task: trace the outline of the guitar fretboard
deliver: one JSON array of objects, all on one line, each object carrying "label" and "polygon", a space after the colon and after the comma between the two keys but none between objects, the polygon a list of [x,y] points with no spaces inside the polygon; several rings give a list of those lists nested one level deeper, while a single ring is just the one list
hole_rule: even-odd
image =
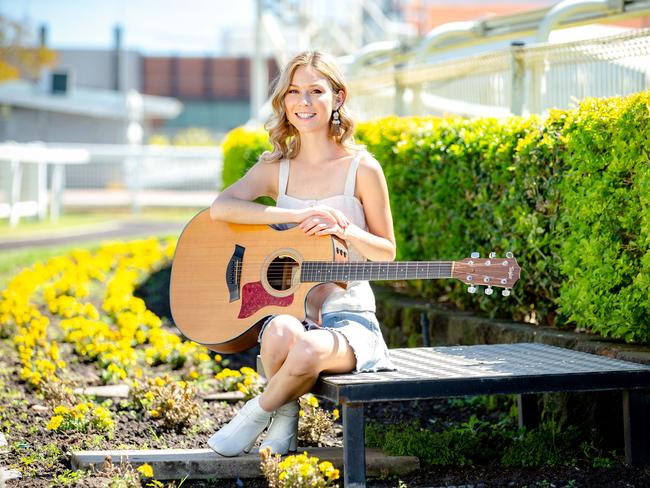
[{"label": "guitar fretboard", "polygon": [[311,261],[302,263],[300,278],[300,282],[335,282],[385,280],[430,279],[436,279],[451,278],[453,261],[436,261],[412,262],[408,261],[390,262],[343,262],[339,263]]}]

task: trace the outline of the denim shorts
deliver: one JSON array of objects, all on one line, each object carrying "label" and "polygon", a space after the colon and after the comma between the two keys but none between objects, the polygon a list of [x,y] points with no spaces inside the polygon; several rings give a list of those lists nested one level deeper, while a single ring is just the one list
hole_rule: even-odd
[{"label": "denim shorts", "polygon": [[[362,311],[338,311],[322,314],[322,325],[320,326],[311,321],[304,321],[303,325],[306,331],[323,328],[335,331],[343,335],[351,347],[356,357],[356,364],[354,373],[383,371],[393,371],[397,369],[389,358],[388,349],[381,332],[380,327],[374,312]],[[264,330],[268,324],[276,315],[268,317],[263,323],[258,338],[260,343]]]}]

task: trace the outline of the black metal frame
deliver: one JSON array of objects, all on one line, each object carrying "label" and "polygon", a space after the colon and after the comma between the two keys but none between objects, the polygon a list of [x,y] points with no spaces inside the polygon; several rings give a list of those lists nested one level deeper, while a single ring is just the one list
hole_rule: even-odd
[{"label": "black metal frame", "polygon": [[[365,487],[365,442],[364,403],[387,401],[406,401],[424,399],[501,394],[518,394],[520,426],[533,427],[537,421],[537,394],[553,392],[621,391],[623,403],[623,420],[626,462],[633,465],[650,465],[649,441],[650,427],[648,420],[650,405],[650,366],[644,369],[619,371],[484,377],[380,381],[349,384],[334,382],[338,375],[321,376],[311,392],[342,405],[344,464],[344,486],[351,488]],[[465,346],[468,350],[480,346]],[[623,365],[628,362],[612,360]]]}]

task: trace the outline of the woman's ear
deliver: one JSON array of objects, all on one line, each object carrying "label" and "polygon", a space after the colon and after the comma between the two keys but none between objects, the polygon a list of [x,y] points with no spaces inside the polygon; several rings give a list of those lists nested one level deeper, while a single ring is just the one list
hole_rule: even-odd
[{"label": "woman's ear", "polygon": [[343,90],[339,90],[339,91],[336,95],[336,103],[335,105],[336,109],[339,109],[343,104],[345,100],[345,93]]}]

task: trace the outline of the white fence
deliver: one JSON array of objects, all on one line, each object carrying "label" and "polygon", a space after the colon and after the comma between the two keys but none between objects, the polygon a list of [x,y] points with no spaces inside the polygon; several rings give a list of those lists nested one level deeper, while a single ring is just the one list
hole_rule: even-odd
[{"label": "white fence", "polygon": [[551,108],[566,108],[576,101],[588,97],[605,97],[630,94],[650,89],[650,29],[641,29],[622,34],[584,41],[551,44],[545,43],[528,46],[518,45],[492,52],[465,57],[461,59],[421,64],[410,64],[399,67],[382,64],[374,71],[371,66],[364,69],[363,76],[351,81],[356,113],[365,119],[393,114],[404,115],[435,115],[454,114],[466,116],[502,116],[536,113],[541,114]]},{"label": "white fence", "polygon": [[145,205],[168,206],[203,206],[221,188],[222,154],[220,147],[188,147],[69,144],[10,144],[0,144],[0,219],[9,219],[11,225],[17,225],[21,217],[34,216],[45,218],[49,212],[51,219],[57,219],[66,200],[76,205],[91,206],[130,205],[135,212]]}]

